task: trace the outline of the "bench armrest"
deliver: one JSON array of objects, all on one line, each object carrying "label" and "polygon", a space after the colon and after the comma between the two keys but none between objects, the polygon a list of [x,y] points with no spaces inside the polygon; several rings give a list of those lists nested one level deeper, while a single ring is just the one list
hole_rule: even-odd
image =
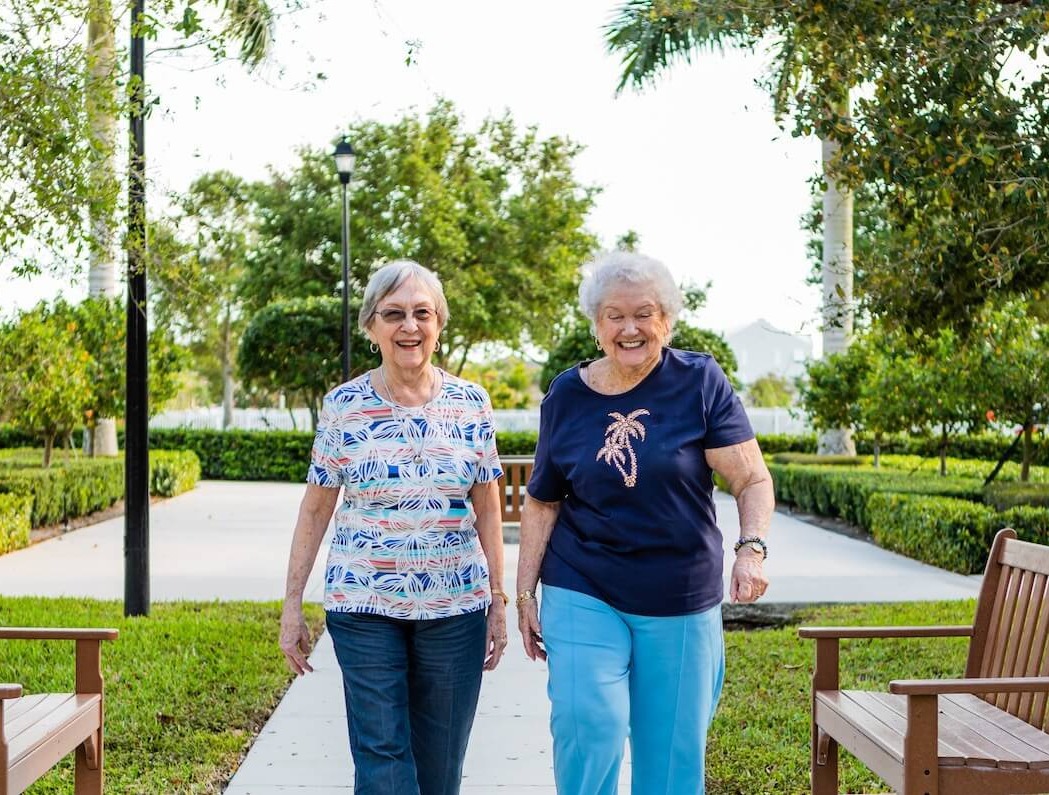
[{"label": "bench armrest", "polygon": [[114,629],[86,628],[39,628],[17,627],[0,627],[0,640],[7,639],[38,640],[115,640],[118,635],[118,630]]},{"label": "bench armrest", "polygon": [[973,630],[971,626],[932,626],[866,627],[858,626],[856,627],[799,627],[798,632],[799,637],[816,639],[827,638],[852,639],[875,638],[919,638],[942,637],[970,637]]},{"label": "bench armrest", "polygon": [[911,695],[968,694],[976,695],[1006,693],[1041,692],[1049,692],[1049,677],[1009,677],[1005,678],[973,678],[930,680],[895,680],[889,683],[889,691],[896,694]]},{"label": "bench armrest", "polygon": [[20,684],[6,683],[0,683],[0,700],[19,698],[22,694],[22,688]]}]

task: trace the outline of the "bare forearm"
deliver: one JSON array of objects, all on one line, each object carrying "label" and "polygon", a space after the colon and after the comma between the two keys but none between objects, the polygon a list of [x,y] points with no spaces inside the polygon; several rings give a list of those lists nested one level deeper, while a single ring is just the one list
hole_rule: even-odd
[{"label": "bare forearm", "polygon": [[301,504],[292,540],[287,571],[285,601],[301,604],[304,590],[337,500],[339,490],[310,486]]},{"label": "bare forearm", "polygon": [[521,521],[519,559],[517,577],[517,592],[534,591],[538,583],[540,567],[554,526],[560,509],[560,502],[543,502],[526,495]]},{"label": "bare forearm", "polygon": [[764,538],[767,534],[775,506],[775,501],[773,485],[770,476],[766,478],[754,480],[743,487],[736,497],[740,526],[740,537],[756,535]]},{"label": "bare forearm", "polygon": [[504,568],[504,552],[502,522],[502,515],[498,498],[498,480],[491,483],[478,484],[470,491],[476,517],[475,524],[479,541],[487,561],[492,592],[503,592]]}]

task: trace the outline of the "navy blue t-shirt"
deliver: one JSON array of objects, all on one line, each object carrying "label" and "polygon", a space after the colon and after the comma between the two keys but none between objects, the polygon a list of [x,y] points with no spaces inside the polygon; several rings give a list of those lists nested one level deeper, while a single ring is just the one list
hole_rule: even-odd
[{"label": "navy blue t-shirt", "polygon": [[542,583],[591,595],[626,613],[651,616],[671,616],[699,612],[722,602],[723,538],[716,524],[711,470],[704,459],[704,450],[732,445],[754,438],[752,427],[724,372],[710,355],[666,348],[657,367],[632,389],[620,395],[601,395],[582,382],[578,365],[555,378],[543,401],[535,465],[527,489],[532,498],[562,504],[539,572]]}]

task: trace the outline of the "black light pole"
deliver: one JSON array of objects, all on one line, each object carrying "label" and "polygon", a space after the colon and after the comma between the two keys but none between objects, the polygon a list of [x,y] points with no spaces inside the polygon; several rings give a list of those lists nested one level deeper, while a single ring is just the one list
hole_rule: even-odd
[{"label": "black light pole", "polygon": [[342,379],[345,383],[350,377],[351,354],[349,298],[350,281],[349,276],[349,251],[350,243],[348,187],[353,171],[356,157],[353,148],[344,136],[336,146],[333,154],[336,168],[342,187],[342,244],[341,248],[342,258]]},{"label": "black light pole", "polygon": [[149,531],[148,424],[146,280],[145,159],[144,123],[145,119],[144,43],[143,35],[144,0],[133,0],[131,23],[131,77],[129,85],[130,101],[129,205],[127,247],[128,291],[126,320],[125,502],[125,594],[124,615],[142,616],[150,614],[148,549]]}]

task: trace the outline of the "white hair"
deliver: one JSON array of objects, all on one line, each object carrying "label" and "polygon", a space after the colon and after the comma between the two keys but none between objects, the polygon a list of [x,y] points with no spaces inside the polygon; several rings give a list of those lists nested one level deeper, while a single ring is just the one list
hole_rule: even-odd
[{"label": "white hair", "polygon": [[412,260],[402,259],[389,262],[383,265],[372,274],[365,288],[362,303],[358,317],[358,323],[361,331],[367,331],[373,323],[377,305],[385,297],[396,290],[408,280],[413,278],[430,293],[434,301],[439,327],[443,330],[449,318],[449,307],[440,280],[434,272]]},{"label": "white hair", "polygon": [[596,322],[602,303],[609,292],[616,287],[627,285],[650,290],[666,318],[668,327],[668,343],[670,333],[684,304],[682,293],[669,270],[662,262],[635,252],[618,250],[599,254],[582,267],[583,278],[579,288],[579,302],[581,310],[590,322],[592,331],[596,334]]}]

